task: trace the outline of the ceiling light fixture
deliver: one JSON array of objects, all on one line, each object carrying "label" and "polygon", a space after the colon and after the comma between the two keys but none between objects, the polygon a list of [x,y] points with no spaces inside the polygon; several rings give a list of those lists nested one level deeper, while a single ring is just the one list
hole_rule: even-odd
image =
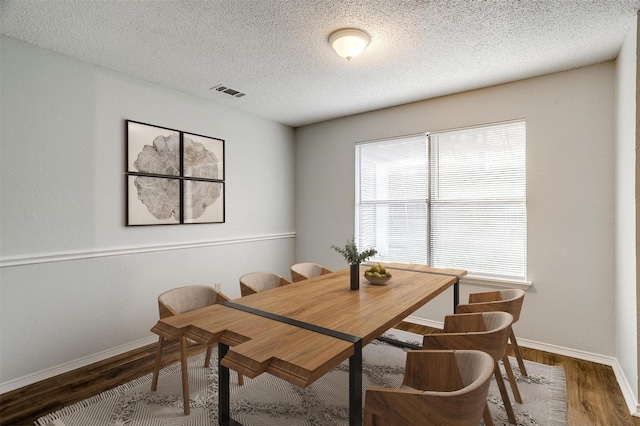
[{"label": "ceiling light fixture", "polygon": [[349,60],[359,55],[369,43],[370,39],[366,33],[360,30],[352,28],[342,29],[333,32],[329,37],[329,43],[338,55]]}]

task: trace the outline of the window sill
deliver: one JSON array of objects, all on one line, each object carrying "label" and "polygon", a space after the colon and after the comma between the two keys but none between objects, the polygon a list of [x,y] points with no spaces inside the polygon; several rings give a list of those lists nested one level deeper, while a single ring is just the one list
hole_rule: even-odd
[{"label": "window sill", "polygon": [[532,282],[528,281],[513,279],[506,279],[494,278],[468,275],[461,278],[460,281],[462,284],[466,284],[481,285],[495,287],[520,288],[526,290],[534,284]]}]

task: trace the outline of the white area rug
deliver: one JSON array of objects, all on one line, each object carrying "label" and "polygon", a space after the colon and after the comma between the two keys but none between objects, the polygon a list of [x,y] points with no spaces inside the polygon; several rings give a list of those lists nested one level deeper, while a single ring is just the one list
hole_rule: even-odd
[{"label": "white area rug", "polygon": [[[151,374],[38,419],[37,426],[202,426],[217,425],[217,364],[214,353],[210,368],[204,369],[204,354],[189,359],[189,377],[191,393],[191,415],[183,415],[180,370],[178,363],[161,370],[157,392],[150,392]],[[231,409],[233,418],[246,426],[311,426],[348,425],[348,363],[347,361],[306,388],[299,388],[268,374],[264,374],[254,379],[245,378],[245,386],[238,386],[236,373],[231,371]],[[522,377],[514,359],[512,363],[524,404],[513,404],[519,426],[543,425],[554,426],[566,425],[566,389],[563,367],[553,367],[525,361],[530,377]],[[397,388],[402,381],[406,354],[402,348],[375,341],[363,348],[363,393],[369,386]],[[495,425],[509,425],[497,387],[493,381],[488,399]],[[420,344],[421,336],[392,329],[388,335],[399,340]]]}]

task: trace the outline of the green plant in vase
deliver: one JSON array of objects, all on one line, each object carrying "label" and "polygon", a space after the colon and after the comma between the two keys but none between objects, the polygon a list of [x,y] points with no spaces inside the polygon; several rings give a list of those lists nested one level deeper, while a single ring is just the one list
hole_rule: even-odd
[{"label": "green plant in vase", "polygon": [[359,252],[354,238],[352,237],[344,247],[339,247],[332,244],[332,248],[337,252],[343,255],[343,256],[350,266],[350,286],[353,291],[359,289],[359,265],[370,257],[374,256],[378,253],[376,249],[370,248],[362,252]]}]

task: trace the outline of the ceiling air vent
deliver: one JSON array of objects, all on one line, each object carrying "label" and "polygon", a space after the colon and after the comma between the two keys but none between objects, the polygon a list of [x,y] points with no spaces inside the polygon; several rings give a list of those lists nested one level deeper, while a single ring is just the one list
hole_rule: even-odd
[{"label": "ceiling air vent", "polygon": [[246,94],[234,89],[228,87],[221,84],[211,87],[210,90],[212,90],[230,95],[231,96],[238,98],[245,96]]}]

